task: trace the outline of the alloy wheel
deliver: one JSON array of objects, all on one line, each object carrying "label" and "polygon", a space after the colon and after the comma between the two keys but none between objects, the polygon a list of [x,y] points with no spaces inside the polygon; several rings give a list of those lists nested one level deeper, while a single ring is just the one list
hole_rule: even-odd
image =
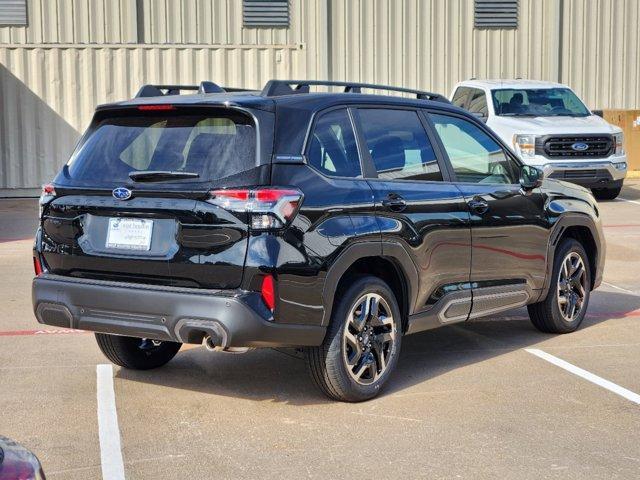
[{"label": "alloy wheel", "polygon": [[396,331],[392,311],[388,303],[381,295],[369,293],[360,297],[351,309],[343,330],[343,359],[350,375],[358,384],[367,385],[374,383],[386,370],[392,356],[395,352]]},{"label": "alloy wheel", "polygon": [[584,262],[581,256],[575,252],[569,252],[563,261],[561,267],[558,280],[557,293],[557,298],[560,312],[564,320],[568,322],[572,322],[578,318],[583,308],[587,290],[587,274]]}]

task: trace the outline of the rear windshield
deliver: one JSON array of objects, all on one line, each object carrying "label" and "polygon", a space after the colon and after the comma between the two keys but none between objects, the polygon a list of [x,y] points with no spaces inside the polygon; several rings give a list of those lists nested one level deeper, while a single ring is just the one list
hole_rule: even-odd
[{"label": "rear windshield", "polygon": [[138,113],[134,116],[122,115],[100,120],[93,125],[55,181],[68,185],[89,186],[112,185],[132,182],[129,176],[133,172],[160,171],[195,173],[198,177],[183,179],[170,178],[159,183],[207,183],[238,174],[256,167],[256,140],[255,127],[249,118],[242,113],[220,112],[187,115],[170,112]]}]

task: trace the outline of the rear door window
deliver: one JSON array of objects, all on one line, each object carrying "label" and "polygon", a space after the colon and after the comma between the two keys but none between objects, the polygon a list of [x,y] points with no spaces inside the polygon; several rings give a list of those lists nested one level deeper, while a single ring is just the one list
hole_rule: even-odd
[{"label": "rear door window", "polygon": [[195,173],[199,175],[196,179],[177,180],[172,178],[171,182],[209,182],[241,173],[256,167],[256,142],[255,127],[250,119],[241,113],[174,114],[168,112],[164,115],[152,114],[122,115],[102,119],[96,123],[74,153],[63,171],[66,178],[74,182],[96,185],[129,182],[129,173],[149,171],[170,171]]},{"label": "rear door window", "polygon": [[317,121],[312,134],[308,150],[308,160],[311,165],[326,175],[344,177],[358,177],[362,175],[356,141],[351,121],[346,109],[339,109],[323,114]]},{"label": "rear door window", "polygon": [[367,147],[379,178],[389,180],[401,180],[442,181],[443,177],[438,164],[437,158],[417,112],[412,110],[400,110],[368,108],[358,109],[359,124]]}]

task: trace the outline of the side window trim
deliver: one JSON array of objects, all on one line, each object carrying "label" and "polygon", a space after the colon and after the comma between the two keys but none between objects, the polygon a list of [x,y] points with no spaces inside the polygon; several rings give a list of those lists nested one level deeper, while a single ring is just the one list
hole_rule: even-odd
[{"label": "side window trim", "polygon": [[[412,111],[416,113],[435,153],[438,166],[443,177],[443,180],[392,179],[395,182],[407,182],[436,183],[440,184],[453,182],[452,177],[442,155],[443,150],[439,143],[435,143],[434,131],[431,130],[425,122],[423,110],[417,107],[408,107],[400,105],[380,104],[374,104],[370,105],[365,104],[352,106],[348,109],[353,111],[353,121],[356,134],[358,147],[361,157],[361,161],[364,177],[366,180],[378,180],[379,176],[370,153],[367,147],[360,123],[360,119],[358,115],[358,110],[371,109],[378,109],[383,108],[397,110],[405,110]],[[391,180],[382,179],[386,182]]]},{"label": "side window trim", "polygon": [[[453,167],[447,152],[442,141],[435,131],[435,125],[431,116],[432,114],[454,117],[470,122],[481,129],[484,133],[488,135],[499,145],[506,157],[514,161],[520,169],[523,164],[502,141],[498,136],[492,133],[484,123],[477,120],[455,112],[433,109],[425,109],[425,113],[431,127],[436,135],[436,142],[443,155],[446,160],[447,171],[450,172],[451,181],[458,184],[476,185],[476,183],[459,181]],[[507,186],[520,186],[516,183],[512,184],[502,184],[498,183],[492,184],[488,183],[484,185],[494,186],[498,185]]]},{"label": "side window trim", "polygon": [[[303,145],[302,154],[305,164],[319,174],[325,177],[330,178],[358,180],[363,180],[365,177],[365,168],[360,147],[358,133],[356,129],[356,124],[350,110],[352,109],[346,105],[337,105],[315,112],[309,124]],[[311,142],[317,125],[320,119],[326,115],[339,110],[344,110],[349,119],[353,134],[356,141],[356,146],[360,168],[360,175],[356,177],[343,176],[339,175],[331,175],[316,168],[309,160],[309,151],[311,147]]]},{"label": "side window trim", "polygon": [[418,113],[418,115],[436,156],[437,162],[443,177],[442,183],[453,183],[455,178],[449,164],[446,152],[441,144],[434,125],[424,109],[421,109]]},{"label": "side window trim", "polygon": [[364,179],[379,179],[378,174],[366,144],[360,123],[360,119],[358,113],[359,107],[350,106],[348,109],[349,116],[351,120],[354,131],[362,171]]}]

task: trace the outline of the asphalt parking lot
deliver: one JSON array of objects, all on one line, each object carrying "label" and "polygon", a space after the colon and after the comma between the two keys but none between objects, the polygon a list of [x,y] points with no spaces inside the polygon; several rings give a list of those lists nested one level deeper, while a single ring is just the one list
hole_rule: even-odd
[{"label": "asphalt parking lot", "polygon": [[[49,479],[99,479],[105,467],[118,478],[118,455],[121,451],[125,479],[278,478],[639,478],[640,465],[640,181],[628,182],[619,200],[600,203],[608,246],[604,283],[593,295],[586,321],[578,332],[562,336],[537,333],[522,310],[406,337],[397,371],[383,395],[363,404],[332,403],[315,390],[300,358],[276,350],[259,350],[240,355],[207,352],[203,347],[185,347],[171,363],[158,371],[138,372],[107,366],[90,333],[61,331],[38,325],[31,310],[30,287],[32,276],[31,239],[38,211],[35,200],[0,200],[0,433],[21,442],[39,456]],[[108,429],[116,421],[120,432]],[[111,385],[115,404],[110,406]]]}]

